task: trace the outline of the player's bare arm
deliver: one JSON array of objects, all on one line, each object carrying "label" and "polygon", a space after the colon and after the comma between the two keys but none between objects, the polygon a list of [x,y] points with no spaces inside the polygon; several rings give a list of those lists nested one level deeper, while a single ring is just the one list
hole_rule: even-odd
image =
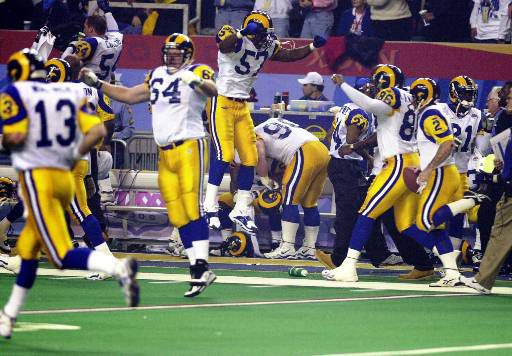
[{"label": "player's bare arm", "polygon": [[428,181],[428,179],[432,172],[434,170],[452,154],[452,152],[455,147],[453,139],[442,143],[438,149],[433,159],[418,176],[417,180],[420,185]]},{"label": "player's bare arm", "polygon": [[382,117],[386,115],[390,115],[393,111],[392,105],[384,100],[380,100],[371,98],[351,86],[345,82],[344,76],[340,74],[334,74],[330,77],[334,84],[339,86],[345,93],[352,102],[359,106],[366,111]]},{"label": "player's bare arm", "polygon": [[113,85],[98,79],[96,75],[89,69],[83,68],[80,72],[79,78],[86,84],[101,90],[109,97],[121,102],[129,104],[135,104],[147,101],[150,99],[150,91],[148,85],[144,83],[138,85],[130,88],[117,85]]},{"label": "player's bare arm", "polygon": [[325,45],[326,41],[323,37],[319,36],[315,36],[314,40],[308,45],[301,47],[293,49],[281,49],[271,57],[271,60],[285,62],[290,62],[300,60],[306,57],[310,54],[315,50]]}]

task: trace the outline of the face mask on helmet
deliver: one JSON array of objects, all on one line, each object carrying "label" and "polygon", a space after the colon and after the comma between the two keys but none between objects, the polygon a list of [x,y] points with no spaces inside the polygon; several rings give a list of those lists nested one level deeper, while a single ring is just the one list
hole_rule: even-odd
[{"label": "face mask on helmet", "polygon": [[254,44],[257,48],[265,50],[271,46],[277,38],[274,32],[272,21],[270,17],[266,12],[257,10],[258,11],[253,11],[243,19],[242,27],[246,27],[249,23],[253,22],[258,24],[261,29],[259,33],[255,35],[251,35],[247,36]]},{"label": "face mask on helmet", "polygon": [[161,50],[162,52],[162,59],[163,63],[167,68],[169,73],[173,73],[179,70],[185,66],[191,63],[194,51],[194,48],[191,40],[186,36],[182,34],[175,33],[169,36]]},{"label": "face mask on helmet", "polygon": [[457,114],[465,114],[469,109],[473,107],[476,100],[477,94],[477,89],[472,80],[468,78],[464,79],[467,84],[466,86],[459,82],[463,79],[460,79],[455,78],[450,84],[450,99],[453,105],[455,106]]},{"label": "face mask on helmet", "polygon": [[254,257],[254,247],[253,243],[257,243],[257,240],[252,238],[247,233],[243,232],[235,232],[222,243],[221,248],[223,255],[227,255],[233,257],[243,257],[241,256],[250,257]]}]

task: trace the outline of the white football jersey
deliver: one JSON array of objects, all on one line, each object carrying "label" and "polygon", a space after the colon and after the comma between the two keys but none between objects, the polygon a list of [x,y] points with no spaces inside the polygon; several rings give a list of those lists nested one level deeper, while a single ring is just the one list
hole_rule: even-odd
[{"label": "white football jersey", "polygon": [[[73,151],[79,144],[83,137],[81,129],[83,123],[78,120],[80,110],[90,114],[81,85],[76,83],[45,83],[30,81],[12,83],[2,96],[2,107],[6,101],[11,101],[10,107],[15,103],[16,107],[12,113],[17,114],[10,120],[20,120],[28,119],[27,137],[22,149],[13,151],[11,156],[13,165],[17,170],[25,170],[37,168],[51,168],[70,169],[72,164]],[[5,111],[1,110],[6,124],[9,122],[5,118]],[[95,120],[92,126],[100,122]]]},{"label": "white football jersey", "polygon": [[114,71],[123,47],[123,34],[116,31],[107,31],[103,37],[87,37],[82,40],[70,43],[73,48],[73,53],[77,54],[84,63],[84,67],[92,70],[101,80],[110,80],[110,74]]},{"label": "white football jersey", "polygon": [[298,149],[304,144],[311,141],[318,141],[318,138],[306,130],[291,122],[283,119],[271,118],[270,119],[262,123],[255,128],[256,135],[262,139],[265,145],[266,155],[287,165],[291,162]]},{"label": "white football jersey", "polygon": [[[436,154],[440,145],[447,140],[452,139],[453,135],[451,129],[451,116],[444,114],[445,104],[436,104],[426,107],[419,115],[419,121],[417,135],[417,142],[420,158],[420,167],[422,171],[432,160]],[[454,160],[452,154],[437,166],[442,167],[450,164],[454,164]]]},{"label": "white football jersey", "polygon": [[[273,56],[280,48],[280,43],[276,40],[268,49],[257,49],[248,38],[244,37],[237,41],[237,46],[234,52],[228,53],[223,53],[218,50],[218,66],[219,70],[218,75],[217,82],[218,93],[223,96],[246,99],[250,97],[250,92],[265,61]],[[218,32],[217,39],[218,42],[229,36],[234,35],[234,30],[229,26],[225,26]]]},{"label": "white football jersey", "polygon": [[204,128],[203,119],[203,113],[208,97],[196,91],[190,86],[181,81],[181,76],[184,71],[190,70],[200,77],[213,80],[214,72],[209,66],[198,64],[194,64],[181,69],[174,73],[169,74],[166,66],[161,66],[152,71],[147,79],[151,95],[150,100],[152,116],[152,123],[154,138],[158,146],[164,146],[176,141],[205,137],[206,133]]},{"label": "white football jersey", "polygon": [[333,123],[334,127],[332,139],[331,140],[329,153],[333,157],[340,159],[347,159],[364,160],[358,153],[354,152],[352,154],[341,157],[338,152],[338,151],[346,142],[347,129],[349,125],[354,125],[360,128],[361,132],[358,139],[361,140],[367,137],[370,131],[371,121],[371,116],[358,106],[352,103],[346,103],[337,114]]},{"label": "white football jersey", "polygon": [[468,170],[468,164],[471,158],[472,153],[476,138],[480,128],[480,123],[482,116],[482,112],[475,108],[471,108],[464,117],[460,117],[457,115],[445,104],[447,110],[451,115],[452,127],[453,135],[459,139],[461,143],[457,149],[453,154],[454,160],[459,172],[465,174]]},{"label": "white football jersey", "polygon": [[383,160],[401,154],[412,153],[417,151],[416,138],[416,131],[417,125],[415,112],[411,105],[412,98],[410,94],[404,90],[393,87],[381,90],[377,95],[377,99],[381,100],[391,106],[393,110],[391,114],[382,117],[376,116],[376,128],[379,151]]}]

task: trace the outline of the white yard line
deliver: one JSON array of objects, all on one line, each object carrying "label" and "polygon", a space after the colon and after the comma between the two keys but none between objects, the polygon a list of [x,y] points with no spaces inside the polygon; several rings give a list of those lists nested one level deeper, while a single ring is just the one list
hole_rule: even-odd
[{"label": "white yard line", "polygon": [[[225,276],[218,276],[215,283],[228,284],[263,285],[274,286],[314,287],[335,288],[365,289],[376,290],[388,290],[401,291],[424,292],[454,293],[459,294],[479,294],[475,290],[465,287],[457,287],[435,288],[429,287],[427,283],[416,284],[414,283],[392,282],[336,282],[324,280],[317,280],[305,278],[281,278],[259,277]],[[188,282],[191,277],[187,274],[155,273],[140,272],[136,277],[140,280],[163,281],[175,281]],[[88,271],[62,270],[39,268],[38,275],[51,276],[59,276],[63,277],[70,276],[86,277],[90,272]],[[492,294],[512,295],[512,287],[493,287]],[[10,272],[0,269],[0,273],[10,274]]]},{"label": "white yard line", "polygon": [[351,353],[346,353],[323,355],[324,356],[384,356],[407,355],[418,355],[433,354],[448,353],[457,352],[480,351],[490,350],[505,349],[512,349],[512,343],[506,343],[504,344],[489,344],[466,346],[443,347],[437,348],[416,349],[412,350],[399,350],[395,351],[373,352]]},{"label": "white yard line", "polygon": [[51,314],[85,313],[94,312],[110,312],[123,311],[146,310],[182,309],[214,308],[225,307],[263,306],[274,305],[306,304],[319,303],[332,303],[353,302],[379,300],[397,300],[406,299],[429,298],[461,297],[457,294],[433,294],[431,295],[411,295],[389,296],[362,297],[360,298],[339,298],[317,299],[293,300],[269,301],[242,302],[220,303],[196,304],[178,304],[174,305],[146,306],[133,308],[127,307],[113,307],[91,308],[62,309],[48,310],[21,311],[21,314],[28,315]]}]

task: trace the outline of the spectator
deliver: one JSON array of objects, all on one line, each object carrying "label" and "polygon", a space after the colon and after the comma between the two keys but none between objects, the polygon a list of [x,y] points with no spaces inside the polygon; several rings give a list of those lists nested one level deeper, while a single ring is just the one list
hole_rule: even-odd
[{"label": "spectator", "polygon": [[298,79],[298,82],[303,85],[303,92],[304,96],[299,99],[301,100],[309,100],[326,101],[330,100],[323,95],[324,85],[323,78],[319,73],[315,72],[308,72],[305,78]]},{"label": "spectator", "polygon": [[468,19],[471,11],[467,0],[453,0],[449,1],[441,0],[426,0],[421,17],[425,25],[422,32],[427,41],[436,42],[465,42],[469,39],[468,28]]},{"label": "spectator", "polygon": [[292,8],[292,0],[255,0],[254,10],[259,10],[267,12],[272,19],[274,31],[278,38],[286,38],[290,37],[289,32],[290,23],[289,20],[289,13]]},{"label": "spectator", "polygon": [[332,28],[334,23],[334,14],[333,10],[337,7],[338,0],[299,0],[299,5],[305,12],[305,17],[303,27],[302,26],[301,38],[313,38],[317,36],[329,37]]},{"label": "spectator", "polygon": [[217,12],[215,20],[215,24],[217,31],[224,25],[229,25],[235,28],[241,28],[243,20],[254,8],[254,0],[215,0],[215,5],[217,8]]},{"label": "spectator", "polygon": [[352,33],[358,35],[373,36],[373,34],[369,7],[367,5],[366,0],[352,0],[352,8],[345,10],[342,15],[338,24],[336,31],[336,35],[343,36],[349,33]]},{"label": "spectator", "polygon": [[[512,248],[512,218],[511,220],[512,210],[512,141],[509,141],[504,154],[504,166],[501,175],[505,183],[504,191],[497,206],[496,215],[492,229],[491,237],[486,251],[482,260],[478,274],[472,278],[461,277],[461,281],[467,286],[472,288],[483,294],[489,294],[501,269],[505,262]],[[507,99],[509,103],[510,110],[512,113],[512,92]]]},{"label": "spectator", "polygon": [[410,41],[412,34],[412,16],[406,0],[367,0],[367,4],[371,6],[371,10],[370,8],[374,36],[389,41]]},{"label": "spectator", "polygon": [[484,43],[497,43],[500,41],[504,41],[505,35],[505,29],[502,23],[508,16],[508,6],[511,0],[474,0],[473,8],[470,19],[471,31],[471,37],[475,42]]},{"label": "spectator", "polygon": [[142,26],[145,21],[147,17],[146,11],[144,9],[130,8],[121,8],[113,7],[112,12],[118,24],[120,32],[127,34],[142,34]]},{"label": "spectator", "polygon": [[114,131],[112,139],[124,140],[125,141],[132,137],[135,129],[134,124],[133,111],[131,106],[127,104],[122,103],[112,100],[112,108],[115,115],[115,122]]},{"label": "spectator", "polygon": [[487,103],[487,114],[491,117],[496,117],[496,116],[500,110],[500,104],[499,106],[500,101],[499,94],[501,87],[493,87],[491,91],[490,91],[488,95],[486,105]]}]

